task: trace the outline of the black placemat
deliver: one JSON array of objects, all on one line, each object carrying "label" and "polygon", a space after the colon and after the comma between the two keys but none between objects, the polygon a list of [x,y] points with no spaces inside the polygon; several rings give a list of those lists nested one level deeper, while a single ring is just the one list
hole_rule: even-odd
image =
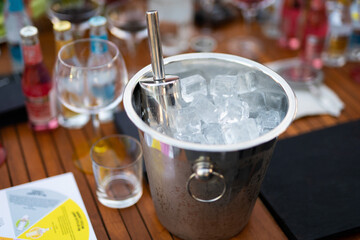
[{"label": "black placemat", "polygon": [[8,75],[4,75],[0,76],[0,126],[3,126],[9,124],[25,121],[27,120],[27,115],[25,107],[25,98],[22,92],[21,85],[21,76],[17,74],[10,74]]},{"label": "black placemat", "polygon": [[140,141],[137,128],[131,121],[128,117],[125,111],[119,111],[114,113],[114,122],[118,133],[128,135],[133,137]]},{"label": "black placemat", "polygon": [[262,186],[261,197],[281,227],[290,239],[308,240],[334,237],[360,230],[360,121],[354,121],[302,135],[282,140],[277,143],[272,160]]}]

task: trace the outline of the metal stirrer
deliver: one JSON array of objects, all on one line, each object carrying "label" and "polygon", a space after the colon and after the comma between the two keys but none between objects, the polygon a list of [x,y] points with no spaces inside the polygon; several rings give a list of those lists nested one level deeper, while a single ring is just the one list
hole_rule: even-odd
[{"label": "metal stirrer", "polygon": [[151,11],[147,11],[146,13],[146,17],[148,32],[148,36],[149,46],[151,57],[151,61],[154,81],[162,81],[165,79],[165,75],[163,59],[161,42],[160,37],[159,26],[158,13],[155,9]]},{"label": "metal stirrer", "polygon": [[168,111],[170,107],[176,107],[180,106],[180,95],[181,97],[179,77],[172,75],[165,75],[160,36],[158,14],[156,10],[146,11],[146,15],[149,43],[149,47],[151,55],[151,61],[153,73],[153,78],[149,79],[140,80],[143,118],[147,120],[150,126],[153,125],[169,125],[169,120]]}]

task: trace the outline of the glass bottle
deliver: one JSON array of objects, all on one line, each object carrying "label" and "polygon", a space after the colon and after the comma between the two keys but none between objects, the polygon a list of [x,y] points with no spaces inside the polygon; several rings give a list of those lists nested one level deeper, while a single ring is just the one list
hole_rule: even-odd
[{"label": "glass bottle", "polygon": [[38,131],[54,129],[58,127],[56,108],[56,101],[54,85],[49,73],[44,64],[38,36],[38,31],[36,27],[32,26],[25,26],[20,31],[20,35],[22,39],[22,48],[25,66],[22,78],[22,88],[25,98],[26,108],[30,125],[33,130]]},{"label": "glass bottle", "polygon": [[303,5],[301,0],[285,0],[283,4],[281,15],[281,22],[280,26],[281,34],[279,41],[280,46],[294,50],[299,49],[300,45],[299,32],[299,21],[300,17],[301,9]]},{"label": "glass bottle", "polygon": [[[58,100],[57,101],[58,117],[58,121],[61,126],[68,128],[72,128],[77,129],[83,127],[89,120],[89,115],[85,114],[76,113],[70,110],[66,107]],[[62,46],[73,41],[73,37],[71,29],[71,23],[68,21],[59,21],[53,25],[53,30],[55,38],[55,46],[56,53],[57,55]],[[68,58],[72,60],[76,66],[79,59],[76,59],[73,52],[68,52]],[[68,92],[71,93],[72,90],[69,86]]]},{"label": "glass bottle", "polygon": [[301,43],[302,48],[301,49],[300,56],[303,63],[310,65],[315,68],[318,69],[322,68],[322,63],[321,54],[324,47],[326,36],[328,29],[328,22],[326,6],[326,0],[309,0],[307,8],[305,11],[304,20]]},{"label": "glass bottle", "polygon": [[[89,19],[90,29],[90,38],[108,40],[107,26],[107,21],[105,17],[101,16],[96,16]],[[103,64],[101,63],[107,63],[112,58],[107,49],[105,45],[99,45],[93,44],[91,47],[91,55],[88,61],[88,66],[98,66]],[[113,121],[114,117],[114,110],[109,110],[107,111],[103,111],[98,114],[100,122],[104,123],[108,122]],[[100,78],[104,85],[106,85],[106,81],[112,81],[111,76],[114,75],[110,69],[109,71],[101,73],[102,77]],[[107,97],[103,96],[105,98]]]},{"label": "glass bottle", "polygon": [[6,34],[8,46],[9,51],[11,59],[13,72],[19,73],[23,72],[24,67],[23,56],[21,49],[21,38],[19,33],[21,28],[28,25],[31,25],[31,21],[24,8],[23,0],[7,0],[4,10],[4,14]]},{"label": "glass bottle", "polygon": [[348,43],[349,37],[351,34],[352,30],[350,10],[350,0],[338,0],[335,7],[329,14],[329,28],[327,34],[325,45],[324,49],[322,53],[322,58],[325,65],[335,67],[340,67],[346,64],[346,51]]},{"label": "glass bottle", "polygon": [[354,61],[359,62],[360,60],[360,0],[355,0],[352,4],[350,9],[351,13],[352,25],[352,34],[350,35],[349,44],[347,52],[348,60],[350,61]]}]

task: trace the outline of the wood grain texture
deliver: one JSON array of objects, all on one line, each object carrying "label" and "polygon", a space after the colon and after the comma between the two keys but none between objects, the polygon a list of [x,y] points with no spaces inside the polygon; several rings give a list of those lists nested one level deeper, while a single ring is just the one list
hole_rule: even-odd
[{"label": "wood grain texture", "polygon": [[[148,183],[144,180],[143,196],[138,203],[129,208],[119,210],[105,207],[98,202],[96,195],[95,181],[93,175],[82,173],[74,164],[72,159],[76,156],[87,154],[96,137],[89,122],[83,129],[73,130],[59,128],[53,131],[43,132],[33,132],[26,122],[0,127],[0,140],[8,152],[7,161],[0,166],[0,190],[5,188],[71,171],[74,175],[96,234],[98,239],[127,240],[125,239],[181,240],[174,236],[163,227],[157,218],[149,189]],[[337,93],[345,104],[345,108],[339,117],[335,118],[327,115],[305,117],[294,121],[287,130],[279,138],[285,138],[346,122],[360,118],[360,84],[353,81],[350,76],[352,69],[360,65],[355,63],[349,63],[342,68],[324,68],[325,84]],[[252,32],[239,20],[214,30],[212,33],[218,42],[215,52],[228,53],[238,55],[242,53],[231,51],[228,44],[230,40],[236,37],[250,35],[256,37],[262,45],[257,60],[262,63],[288,58],[296,57],[298,53],[280,48],[275,40],[267,39],[262,35],[260,26],[252,25]],[[231,238],[235,240],[288,239],[259,198],[256,203],[249,222],[240,234]],[[45,63],[50,72],[54,69],[55,57],[54,42],[51,27],[47,19],[35,23],[39,26],[41,44]],[[148,52],[147,41],[142,41],[139,45],[140,52],[134,56],[126,52],[122,41],[114,41],[122,52],[131,75],[150,63],[150,57]],[[11,69],[6,45],[1,45],[0,68],[0,74],[8,73]],[[116,134],[116,129],[113,123],[101,124],[101,136]],[[360,240],[360,234],[356,234],[339,238],[345,240]],[[193,35],[200,34],[196,28]]]}]

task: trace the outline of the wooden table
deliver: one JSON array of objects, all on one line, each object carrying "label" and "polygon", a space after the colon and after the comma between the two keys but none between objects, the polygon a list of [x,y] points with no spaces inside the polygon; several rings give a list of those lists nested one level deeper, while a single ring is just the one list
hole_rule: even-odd
[{"label": "wooden table", "polygon": [[[118,210],[105,207],[98,202],[95,192],[95,183],[93,175],[84,174],[76,168],[71,159],[74,153],[81,154],[75,147],[82,144],[90,147],[92,136],[91,126],[89,125],[80,130],[69,130],[61,127],[53,131],[47,132],[33,132],[25,122],[6,126],[0,128],[0,139],[9,154],[7,160],[0,168],[0,189],[6,188],[67,172],[73,172],[97,236],[100,240],[111,239],[117,240],[134,239],[178,239],[166,230],[157,219],[147,183],[145,183],[143,196],[137,204],[126,209]],[[294,121],[288,129],[280,138],[289,137],[360,118],[360,84],[353,81],[349,76],[351,69],[357,65],[348,62],[343,68],[324,68],[325,83],[338,94],[345,104],[345,108],[338,118],[325,115],[304,118]],[[232,239],[286,239],[285,235],[261,201],[258,199],[248,224],[242,232]],[[259,38],[263,46],[258,61],[262,63],[297,56],[296,52],[279,48],[275,40],[266,39],[262,34],[259,27],[255,25],[255,31],[250,33]],[[216,52],[229,53],[226,42],[233,37],[245,35],[246,29],[239,20],[215,30],[212,34],[218,41]],[[39,25],[42,48],[46,65],[49,69],[53,68],[55,55],[53,35],[47,19],[43,19]],[[131,65],[134,71],[150,63],[146,40],[141,47],[139,56],[132,60]],[[1,46],[2,54],[0,60],[0,73],[5,73],[9,71],[10,67],[7,55],[6,45]],[[101,130],[103,135],[117,133],[114,124],[102,124]],[[342,239],[360,239],[360,234],[348,237]],[[125,57],[128,62],[130,57]]]}]

